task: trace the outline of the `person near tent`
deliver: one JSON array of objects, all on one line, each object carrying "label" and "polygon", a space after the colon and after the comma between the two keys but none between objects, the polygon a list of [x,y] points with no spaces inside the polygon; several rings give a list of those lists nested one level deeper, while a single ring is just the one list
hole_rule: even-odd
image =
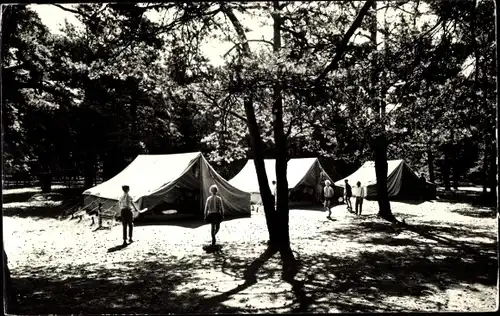
[{"label": "person near tent", "polygon": [[274,203],[276,209],[277,201],[277,187],[276,182],[274,179],[272,182],[272,192],[274,199]]},{"label": "person near tent", "polygon": [[135,205],[132,198],[129,194],[130,188],[127,184],[122,186],[123,194],[119,200],[120,215],[122,223],[123,229],[123,244],[126,245],[127,243],[127,226],[128,230],[129,243],[133,242],[132,238],[133,234],[133,219],[134,217],[132,211],[132,207],[137,212],[139,212]]},{"label": "person near tent", "polygon": [[220,225],[224,217],[224,212],[222,198],[217,195],[218,189],[215,184],[210,187],[210,191],[212,195],[207,198],[205,205],[205,221],[211,224],[211,228],[212,246],[216,245],[216,235],[220,229]]},{"label": "person near tent", "polygon": [[348,179],[345,179],[345,201],[347,206],[347,210],[350,212],[352,212],[352,205],[351,201],[352,193],[352,188],[348,182]]},{"label": "person near tent", "polygon": [[329,210],[327,211],[329,212],[327,218],[331,218],[331,210],[334,193],[334,191],[332,187],[331,188],[331,184],[330,180],[326,180],[325,182],[324,193],[324,199],[325,197],[324,204],[325,210]]},{"label": "person near tent", "polygon": [[[362,212],[362,208],[363,200],[365,196],[365,191],[364,187],[361,186],[361,182],[359,180],[356,184],[356,185],[353,190],[353,195],[355,198],[355,214],[359,216],[360,216]],[[359,207],[359,212],[358,210]]]}]

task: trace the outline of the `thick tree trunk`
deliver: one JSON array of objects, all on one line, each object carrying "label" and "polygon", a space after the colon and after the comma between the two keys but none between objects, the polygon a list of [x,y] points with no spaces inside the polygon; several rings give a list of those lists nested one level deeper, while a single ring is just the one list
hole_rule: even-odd
[{"label": "thick tree trunk", "polygon": [[[269,242],[270,246],[278,245],[279,242],[277,237],[279,233],[276,228],[277,218],[274,205],[274,198],[269,187],[268,178],[265,170],[264,157],[264,147],[255,114],[251,92],[247,91],[244,100],[244,105],[251,142],[254,155],[254,161],[262,200],[269,234]],[[245,34],[244,28],[230,7],[223,3],[221,5],[222,10],[231,22],[242,44],[243,54],[248,57],[252,54]]]},{"label": "thick tree trunk", "polygon": [[253,106],[253,102],[250,97],[246,96],[244,102],[244,106],[247,118],[247,124],[251,138],[251,143],[254,154],[254,162],[256,170],[260,191],[262,202],[264,207],[264,211],[269,234],[269,241],[271,246],[276,246],[278,243],[277,237],[278,232],[276,228],[276,215],[274,203],[274,198],[270,189],[268,179],[265,168],[264,157],[264,148]]},{"label": "thick tree trunk", "polygon": [[387,175],[388,171],[387,154],[387,142],[385,134],[382,134],[374,140],[373,145],[375,165],[376,176],[377,182],[377,198],[379,207],[379,211],[378,215],[382,218],[392,222],[395,221],[391,208],[387,188]]},{"label": "thick tree trunk", "polygon": [[[275,142],[276,175],[277,187],[277,215],[278,221],[277,225],[279,236],[279,243],[278,248],[281,254],[282,258],[294,258],[290,248],[289,225],[288,189],[287,176],[287,142],[284,130],[283,117],[283,102],[281,85],[278,79],[273,88],[273,97],[274,101],[272,110],[273,114],[273,126]],[[279,13],[279,1],[273,1],[274,12],[272,16],[274,21],[274,53],[278,55],[281,47],[281,17]]]},{"label": "thick tree trunk", "polygon": [[[379,216],[384,219],[392,222],[395,220],[391,210],[387,189],[387,174],[388,170],[387,157],[387,150],[388,144],[385,129],[385,103],[380,101],[379,92],[381,87],[379,77],[379,73],[377,57],[374,57],[371,61],[372,72],[371,77],[371,82],[372,106],[374,110],[377,122],[376,135],[372,141],[372,147],[374,155],[377,186],[377,197],[379,208]],[[377,11],[377,2],[374,0],[372,7],[370,28],[372,49],[376,54],[377,50],[377,34],[378,30]]]}]

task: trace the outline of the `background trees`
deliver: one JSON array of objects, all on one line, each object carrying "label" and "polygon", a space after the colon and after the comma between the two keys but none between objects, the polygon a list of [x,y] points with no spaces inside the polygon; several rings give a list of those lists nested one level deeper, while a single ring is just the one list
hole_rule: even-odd
[{"label": "background trees", "polygon": [[[495,192],[494,101],[495,74],[493,12],[493,2],[470,0],[452,4],[445,2],[363,2],[263,2],[132,4],[87,4],[59,7],[77,18],[81,26],[65,24],[62,34],[53,34],[45,27],[32,6],[4,6],[2,13],[2,43],[4,164],[8,173],[23,172],[42,175],[49,190],[51,176],[67,169],[85,178],[85,186],[94,185],[97,175],[110,179],[139,153],[169,153],[202,150],[227,179],[235,175],[243,159],[255,158],[270,227],[274,210],[267,179],[261,159],[276,157],[278,170],[279,212],[285,236],[288,210],[282,199],[286,190],[286,159],[294,157],[321,156],[331,175],[341,178],[357,168],[362,162],[376,158],[383,179],[385,159],[404,158],[432,181],[441,182],[448,189],[462,181],[479,183]],[[222,41],[229,45],[220,63],[214,63],[204,45],[211,41]],[[267,31],[257,37],[247,22],[252,19],[261,21]],[[380,206],[390,215],[389,203]]]}]

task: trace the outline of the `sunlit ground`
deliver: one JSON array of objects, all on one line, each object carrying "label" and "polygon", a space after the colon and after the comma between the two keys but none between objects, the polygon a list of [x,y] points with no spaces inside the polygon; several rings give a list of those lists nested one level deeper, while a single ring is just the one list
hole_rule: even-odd
[{"label": "sunlit ground", "polygon": [[494,311],[497,306],[497,220],[491,209],[475,207],[465,203],[425,202],[420,204],[393,202],[392,207],[396,216],[409,224],[409,228],[395,228],[376,217],[377,202],[365,201],[362,218],[357,218],[346,211],[344,205],[333,208],[333,220],[328,220],[324,212],[312,210],[291,210],[290,227],[293,249],[300,265],[294,286],[282,280],[279,254],[275,254],[256,273],[257,283],[248,283],[247,267],[266,250],[267,230],[262,212],[252,214],[251,218],[229,220],[223,223],[218,238],[222,248],[210,254],[202,249],[210,240],[210,227],[201,223],[181,222],[176,224],[138,225],[134,228],[134,243],[123,249],[116,247],[121,244],[122,231],[120,224],[108,229],[93,231],[88,218],[83,220],[12,216],[37,209],[37,214],[61,204],[57,201],[4,203],[4,241],[14,285],[18,295],[20,314],[34,313],[38,314],[55,313],[235,312],[248,313],[261,312],[276,313],[299,311],[320,312],[419,311]]}]

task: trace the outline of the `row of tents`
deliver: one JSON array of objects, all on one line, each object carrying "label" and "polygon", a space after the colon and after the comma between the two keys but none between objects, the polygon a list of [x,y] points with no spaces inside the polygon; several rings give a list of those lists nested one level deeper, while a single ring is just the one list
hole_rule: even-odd
[{"label": "row of tents", "polygon": [[[122,194],[121,185],[129,185],[136,204],[142,209],[147,208],[146,216],[155,216],[174,213],[186,215],[190,214],[197,216],[202,213],[211,185],[216,184],[223,199],[226,215],[250,216],[251,204],[257,204],[261,202],[257,177],[253,160],[249,160],[240,172],[228,182],[217,173],[200,152],[189,153],[164,155],[140,155],[116,176],[84,192],[84,206],[87,210],[96,209],[100,204],[103,209],[118,211],[117,201]],[[316,203],[322,201],[322,194],[325,180],[333,181],[323,168],[317,158],[289,159],[287,170],[287,177],[291,203]],[[393,160],[388,162],[388,191],[391,198],[417,199],[422,197],[422,192],[432,191],[432,183],[422,182],[403,160]],[[353,186],[359,180],[367,190],[367,198],[376,197],[376,180],[373,162],[366,162],[360,169],[346,178],[337,181],[333,184],[336,199],[343,196],[345,179]],[[275,159],[265,159],[265,168],[270,184],[275,178]]]}]

